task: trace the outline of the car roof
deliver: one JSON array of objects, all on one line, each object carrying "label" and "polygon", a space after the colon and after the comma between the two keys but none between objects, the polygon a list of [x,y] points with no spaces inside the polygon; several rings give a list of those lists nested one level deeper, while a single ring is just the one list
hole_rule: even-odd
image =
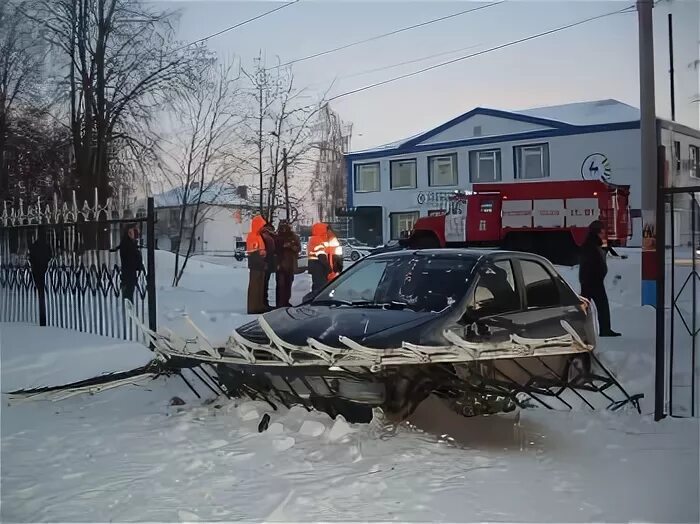
[{"label": "car roof", "polygon": [[436,249],[425,249],[421,250],[407,249],[376,254],[371,256],[372,259],[396,258],[413,256],[417,254],[441,258],[446,258],[463,257],[478,260],[482,259],[487,260],[513,257],[541,261],[551,264],[546,258],[530,253],[502,250],[469,249],[467,248],[440,248]]}]

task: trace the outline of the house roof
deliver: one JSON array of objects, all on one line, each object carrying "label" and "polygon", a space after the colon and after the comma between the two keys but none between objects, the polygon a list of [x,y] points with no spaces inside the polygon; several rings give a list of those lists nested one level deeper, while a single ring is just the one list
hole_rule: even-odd
[{"label": "house roof", "polygon": [[[609,99],[511,111],[507,111],[488,108],[478,107],[455,118],[435,128],[408,138],[379,146],[374,148],[350,152],[348,157],[371,155],[391,151],[402,152],[413,147],[430,138],[476,115],[484,115],[524,122],[546,127],[560,134],[574,134],[578,132],[603,131],[610,125],[612,130],[617,125],[638,124],[640,116],[639,109],[613,99]],[[489,141],[485,138],[476,141]]]},{"label": "house roof", "polygon": [[[201,203],[211,205],[238,205],[243,206],[250,205],[249,201],[241,196],[240,190],[234,186],[228,187],[215,184],[205,188],[202,192]],[[154,204],[156,208],[171,207],[181,206],[185,197],[185,187],[177,187],[167,191],[153,196],[154,200]],[[199,196],[199,192],[196,188],[191,190],[187,196],[188,204],[195,204]]]}]

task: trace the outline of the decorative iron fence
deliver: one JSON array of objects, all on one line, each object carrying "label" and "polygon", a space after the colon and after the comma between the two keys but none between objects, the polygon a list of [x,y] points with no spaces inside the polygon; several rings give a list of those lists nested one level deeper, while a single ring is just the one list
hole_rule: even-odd
[{"label": "decorative iron fence", "polygon": [[[64,328],[122,339],[143,341],[143,336],[126,314],[124,293],[133,294],[134,309],[143,323],[156,327],[154,207],[152,199],[148,199],[146,208],[136,209],[118,205],[111,199],[101,206],[95,194],[95,203],[91,206],[86,202],[80,209],[76,201],[59,203],[58,198],[44,207],[40,201],[33,205],[10,208],[5,204],[0,217],[0,322],[23,322]],[[128,229],[141,233],[128,250],[121,247]],[[125,255],[130,260],[126,268],[122,263]]]}]

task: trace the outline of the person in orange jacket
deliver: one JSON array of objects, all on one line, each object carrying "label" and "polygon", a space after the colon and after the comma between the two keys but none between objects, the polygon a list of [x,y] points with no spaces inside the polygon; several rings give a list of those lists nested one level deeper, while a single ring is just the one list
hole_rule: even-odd
[{"label": "person in orange jacket", "polygon": [[328,227],[325,223],[319,223],[312,224],[311,231],[311,235],[309,239],[307,248],[308,262],[308,271],[312,278],[312,285],[311,292],[314,293],[320,290],[326,284],[328,276],[331,272],[331,267],[327,253]]},{"label": "person in orange jacket", "polygon": [[265,293],[266,258],[267,254],[265,244],[261,232],[266,223],[264,218],[259,215],[255,215],[251,222],[251,228],[246,239],[246,248],[249,272],[249,279],[247,299],[247,310],[248,314],[259,314],[267,311],[264,301]]}]

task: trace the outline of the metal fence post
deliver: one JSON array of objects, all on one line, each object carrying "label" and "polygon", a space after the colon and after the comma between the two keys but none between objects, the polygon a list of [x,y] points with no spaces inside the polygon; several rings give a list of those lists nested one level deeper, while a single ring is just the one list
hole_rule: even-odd
[{"label": "metal fence post", "polygon": [[664,405],[665,401],[665,388],[666,384],[665,375],[665,271],[666,264],[665,259],[665,194],[664,190],[665,182],[665,169],[666,155],[664,146],[659,146],[657,153],[657,181],[656,204],[656,308],[656,334],[655,383],[655,402],[654,419],[658,421],[666,417]]},{"label": "metal fence post", "polygon": [[155,332],[157,325],[156,297],[155,268],[155,219],[154,200],[152,196],[147,199],[147,283],[146,283],[148,299],[149,329]]}]

